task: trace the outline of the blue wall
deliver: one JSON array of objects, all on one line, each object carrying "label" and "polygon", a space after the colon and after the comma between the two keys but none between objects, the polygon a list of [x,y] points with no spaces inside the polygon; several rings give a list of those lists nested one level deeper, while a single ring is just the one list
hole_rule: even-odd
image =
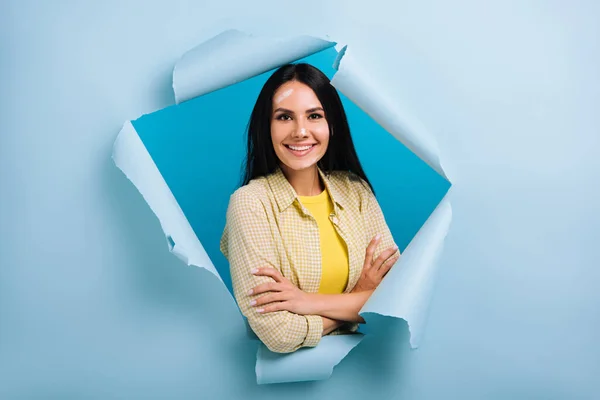
[{"label": "blue wall", "polygon": [[[262,87],[273,71],[269,71],[248,80],[142,117],[133,122],[134,127],[190,224],[229,290],[233,293],[229,272],[229,264],[219,249],[229,197],[240,184],[246,153],[246,129],[251,111]],[[389,227],[399,248],[403,251],[447,192],[451,184],[439,175],[342,94],[342,100],[352,132],[353,140],[364,170],[373,186]],[[338,54],[334,47],[329,48],[297,61],[310,63],[324,72],[331,79],[336,72],[332,66]]]},{"label": "blue wall", "polygon": [[[596,250],[600,212],[597,109],[600,97],[599,5],[595,2],[438,2],[433,4],[334,2],[284,6],[280,3],[155,1],[51,2],[21,0],[0,3],[0,331],[0,398],[191,398],[330,399],[342,395],[349,399],[369,397],[419,399],[459,398],[488,399],[524,398],[565,399],[598,397],[600,317],[599,270]],[[392,344],[397,358],[386,356],[391,348],[367,339],[336,368],[331,379],[322,382],[263,386],[254,385],[254,349],[246,344],[243,323],[228,293],[207,284],[207,272],[185,266],[169,253],[158,222],[135,189],[110,161],[111,145],[124,121],[173,105],[170,72],[178,57],[196,44],[230,27],[257,33],[330,35],[332,40],[347,43],[371,75],[438,138],[446,168],[452,180],[454,221],[448,238],[425,338],[419,350],[408,351],[406,341]]]}]

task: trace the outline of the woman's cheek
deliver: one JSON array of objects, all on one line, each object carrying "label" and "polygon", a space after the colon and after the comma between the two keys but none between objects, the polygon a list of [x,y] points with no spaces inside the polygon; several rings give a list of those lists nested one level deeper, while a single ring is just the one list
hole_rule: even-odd
[{"label": "woman's cheek", "polygon": [[329,127],[326,121],[320,123],[316,130],[316,131],[321,139],[329,136]]}]

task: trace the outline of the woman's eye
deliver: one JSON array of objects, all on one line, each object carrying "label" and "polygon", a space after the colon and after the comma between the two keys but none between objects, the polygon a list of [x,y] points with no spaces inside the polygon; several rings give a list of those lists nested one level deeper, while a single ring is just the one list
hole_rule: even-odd
[{"label": "woman's eye", "polygon": [[318,119],[322,118],[322,115],[315,113],[314,113],[309,116],[309,119]]},{"label": "woman's eye", "polygon": [[278,120],[281,120],[286,121],[291,119],[291,117],[289,115],[285,114],[281,114],[275,118]]}]

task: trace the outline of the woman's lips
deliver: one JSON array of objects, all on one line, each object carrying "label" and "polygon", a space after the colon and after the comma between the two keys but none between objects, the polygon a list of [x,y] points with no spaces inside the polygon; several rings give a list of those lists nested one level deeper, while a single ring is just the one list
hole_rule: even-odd
[{"label": "woman's lips", "polygon": [[[287,146],[284,146],[289,152],[298,157],[302,157],[306,155],[312,151],[316,146],[318,144],[313,144],[309,149],[303,150],[294,150]],[[303,146],[293,146],[296,147],[305,147]]]}]

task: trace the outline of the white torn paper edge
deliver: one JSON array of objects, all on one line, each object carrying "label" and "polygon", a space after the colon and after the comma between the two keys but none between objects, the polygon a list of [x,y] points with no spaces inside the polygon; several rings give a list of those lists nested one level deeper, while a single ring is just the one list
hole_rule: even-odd
[{"label": "white torn paper edge", "polygon": [[120,131],[114,144],[112,158],[117,166],[136,187],[160,221],[161,227],[166,236],[169,250],[186,264],[205,268],[216,276],[221,282],[226,287],[205,250],[195,234],[190,224],[140,138],[131,122],[127,121]]},{"label": "white torn paper edge", "polygon": [[345,47],[336,46],[339,55],[336,63],[338,70],[331,81],[332,85],[352,101],[422,160],[443,177],[448,179],[441,164],[437,141],[429,133],[418,119],[397,106],[390,94],[373,79],[371,74],[364,71],[360,62],[353,57],[352,53]]},{"label": "white torn paper edge", "polygon": [[322,380],[330,377],[335,366],[356,346],[364,339],[364,334],[349,334],[347,335],[324,336],[316,347],[310,348],[301,348],[293,353],[281,354],[272,352],[264,345],[260,345],[257,353],[256,374],[258,384]]},{"label": "white torn paper edge", "polygon": [[[331,43],[320,38],[303,37],[284,39],[257,38],[235,31],[227,31],[187,52],[174,68],[173,87],[178,103],[244,80],[286,63],[291,62],[329,47]],[[396,265],[377,289],[360,312],[367,318],[369,313],[404,319],[408,323],[411,335],[411,346],[416,347],[423,331],[439,258],[451,218],[451,210],[447,195],[411,242]],[[127,121],[124,125],[114,145],[113,158],[115,163],[138,189],[157,217],[166,236],[170,251],[187,264],[205,268],[212,273],[223,283],[214,266],[131,123]],[[349,61],[343,50],[336,61],[339,70],[331,81],[333,85],[445,178],[436,143],[416,120],[394,108],[393,100],[385,96],[385,91],[377,91],[373,82],[361,71],[358,63]],[[325,336],[316,348],[285,354],[274,354],[260,343],[256,363],[257,383],[269,383],[328,379],[333,369],[362,339],[362,335]],[[244,60],[244,64],[238,64],[237,60]]]},{"label": "white torn paper edge", "polygon": [[173,87],[177,104],[182,102],[236,83],[268,71],[282,65],[315,53],[331,46],[331,42],[313,37],[303,36],[288,38],[260,37],[248,35],[236,30],[228,30],[208,40],[185,53],[175,66],[173,74]]},{"label": "white torn paper edge", "polygon": [[[404,251],[399,259],[363,307],[359,313],[368,322],[368,313],[403,319],[407,322],[410,333],[410,344],[412,348],[417,348],[423,334],[427,313],[437,274],[437,264],[443,250],[443,245],[451,223],[452,211],[449,199],[451,188]],[[330,82],[342,93],[351,100],[439,174],[448,179],[441,162],[437,142],[417,119],[398,108],[385,89],[376,83],[369,74],[362,70],[360,64],[344,46],[339,52],[337,63],[338,71]]]},{"label": "white torn paper edge", "polygon": [[407,322],[410,334],[410,344],[412,348],[418,347],[424,331],[429,303],[431,299],[437,272],[437,265],[443,249],[444,241],[450,226],[452,214],[448,193],[438,205],[434,211],[404,251],[399,259],[363,307],[359,313],[368,322],[370,313],[390,317],[403,319]]}]

